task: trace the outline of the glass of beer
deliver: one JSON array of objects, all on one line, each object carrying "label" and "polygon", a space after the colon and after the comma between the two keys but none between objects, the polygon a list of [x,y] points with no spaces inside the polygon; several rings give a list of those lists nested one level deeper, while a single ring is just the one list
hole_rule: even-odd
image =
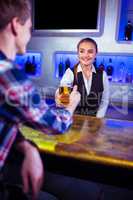
[{"label": "glass of beer", "polygon": [[69,97],[72,90],[72,87],[68,86],[60,86],[59,89],[59,93],[60,97],[59,102],[60,100],[60,104],[65,106],[69,104]]}]

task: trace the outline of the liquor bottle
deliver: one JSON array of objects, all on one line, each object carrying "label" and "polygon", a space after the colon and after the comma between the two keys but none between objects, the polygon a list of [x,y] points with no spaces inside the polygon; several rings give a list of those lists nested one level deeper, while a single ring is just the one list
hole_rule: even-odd
[{"label": "liquor bottle", "polygon": [[32,62],[31,60],[29,56],[28,56],[26,61],[25,64],[25,72],[29,75],[35,75],[36,73],[36,65],[35,56],[32,57]]},{"label": "liquor bottle", "polygon": [[98,67],[98,68],[100,71],[104,71],[105,70],[104,59],[103,60]]},{"label": "liquor bottle", "polygon": [[109,57],[109,62],[107,66],[106,70],[108,77],[109,81],[113,80],[112,79],[113,69],[114,71],[112,63],[112,59],[110,58]]},{"label": "liquor bottle", "polygon": [[125,82],[130,83],[132,83],[133,79],[133,75],[129,72],[126,74]]},{"label": "liquor bottle", "polygon": [[69,58],[67,58],[65,62],[65,71],[69,68],[71,68],[71,63]]},{"label": "liquor bottle", "polygon": [[126,41],[131,40],[132,40],[132,35],[133,27],[130,20],[129,20],[126,26],[125,25],[125,30],[124,34],[125,40],[128,40]]},{"label": "liquor bottle", "polygon": [[119,67],[117,73],[118,78],[118,82],[125,82],[126,74],[126,72],[127,70],[124,62],[121,62],[119,65]]},{"label": "liquor bottle", "polygon": [[97,60],[96,57],[93,63],[94,67],[97,68]]},{"label": "liquor bottle", "polygon": [[34,55],[32,58],[32,63],[31,74],[34,75],[36,74],[37,69],[37,65],[36,60]]},{"label": "liquor bottle", "polygon": [[32,63],[31,64],[30,56],[28,56],[26,61],[25,64],[25,71],[28,75],[29,74]]},{"label": "liquor bottle", "polygon": [[58,67],[58,76],[61,78],[63,76],[64,72],[64,65],[62,57],[61,56],[60,61]]}]

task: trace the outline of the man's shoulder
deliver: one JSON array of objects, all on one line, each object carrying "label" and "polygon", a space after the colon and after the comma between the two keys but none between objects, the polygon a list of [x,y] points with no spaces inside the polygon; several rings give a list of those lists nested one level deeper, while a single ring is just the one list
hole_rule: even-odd
[{"label": "man's shoulder", "polygon": [[1,60],[0,61],[0,75],[6,75],[6,73],[9,77],[11,75],[15,77],[17,81],[18,79],[19,81],[25,79],[27,79],[27,77],[24,71],[24,69],[19,68],[18,65],[15,64],[15,63],[5,59]]},{"label": "man's shoulder", "polygon": [[13,67],[12,63],[7,60],[0,60],[0,74],[2,74],[9,70],[11,70]]},{"label": "man's shoulder", "polygon": [[11,70],[11,74],[13,75],[16,80],[21,81],[29,79],[28,78],[24,70],[25,69],[20,69],[15,65]]}]

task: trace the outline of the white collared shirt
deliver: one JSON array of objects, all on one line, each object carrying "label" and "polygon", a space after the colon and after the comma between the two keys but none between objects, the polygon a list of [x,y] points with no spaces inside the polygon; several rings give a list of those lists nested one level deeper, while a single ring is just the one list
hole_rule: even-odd
[{"label": "white collared shirt", "polygon": [[[101,118],[105,116],[106,112],[109,102],[109,83],[107,75],[105,71],[103,71],[103,84],[104,90],[103,90],[101,102],[96,115],[97,118]],[[60,83],[60,86],[65,86],[63,85],[71,86],[73,85],[74,77],[73,71],[69,68],[68,68],[63,76],[63,77]],[[85,86],[87,93],[87,95],[89,95],[92,83],[92,73],[89,79],[86,79],[86,78],[83,73],[81,74],[83,74],[83,78],[84,80]],[[79,63],[77,70],[77,72],[82,72],[82,70],[81,66],[80,65]],[[95,67],[92,64],[92,72],[96,73]]]}]

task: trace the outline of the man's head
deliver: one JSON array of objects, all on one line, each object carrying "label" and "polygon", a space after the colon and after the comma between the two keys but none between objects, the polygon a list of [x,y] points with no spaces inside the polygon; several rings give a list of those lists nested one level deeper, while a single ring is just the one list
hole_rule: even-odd
[{"label": "man's head", "polygon": [[21,53],[25,53],[26,47],[31,35],[31,9],[30,0],[0,0],[0,33],[8,29],[9,30],[10,30],[14,37],[14,41],[16,46],[16,52]]}]

